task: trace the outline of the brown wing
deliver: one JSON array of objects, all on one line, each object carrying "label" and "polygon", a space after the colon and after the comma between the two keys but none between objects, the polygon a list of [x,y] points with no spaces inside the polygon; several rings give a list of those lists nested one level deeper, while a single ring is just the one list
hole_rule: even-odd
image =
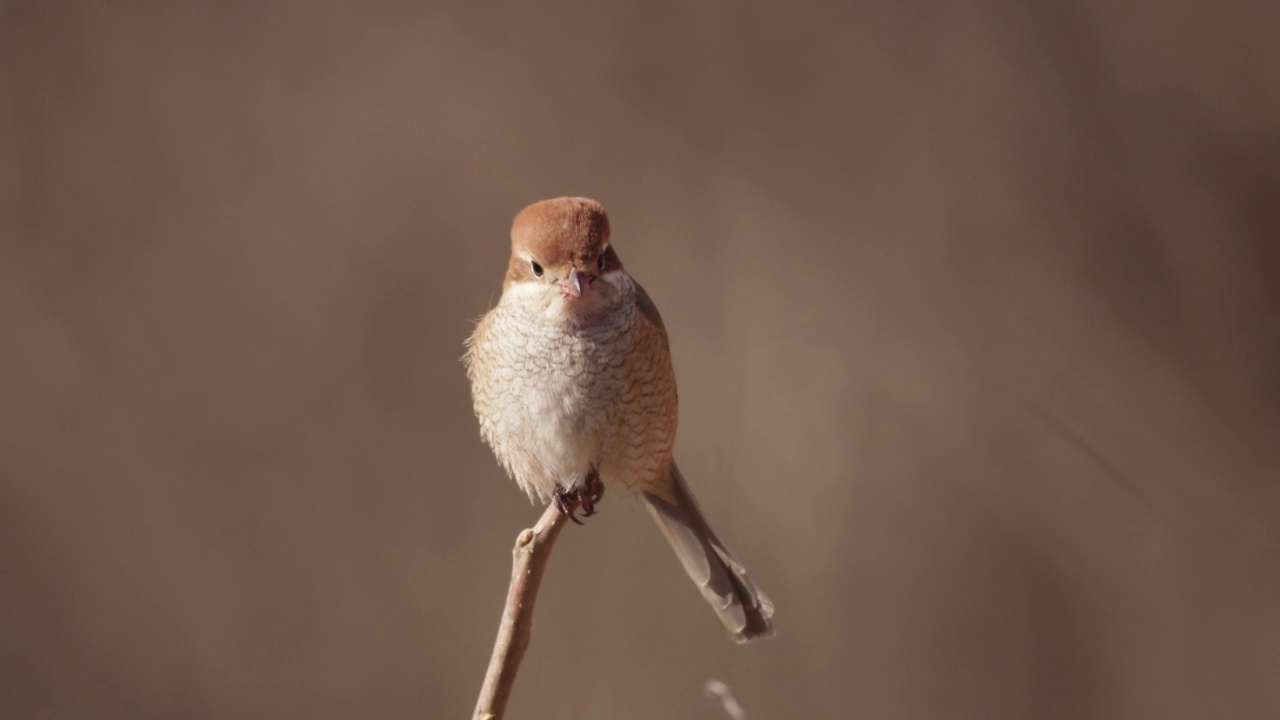
[{"label": "brown wing", "polygon": [[636,281],[636,301],[637,307],[645,318],[659,330],[665,341],[667,336],[664,323],[656,306],[642,286]]}]

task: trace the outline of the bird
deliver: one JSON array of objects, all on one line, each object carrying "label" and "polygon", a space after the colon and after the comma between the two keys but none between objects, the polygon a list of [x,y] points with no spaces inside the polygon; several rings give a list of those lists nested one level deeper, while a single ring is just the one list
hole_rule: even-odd
[{"label": "bird", "polygon": [[529,204],[513,218],[510,254],[500,299],[476,324],[463,356],[481,435],[507,473],[533,499],[552,503],[577,523],[574,507],[590,517],[607,486],[641,499],[688,574],[735,643],[773,636],[773,603],[752,581],[744,568],[712,530],[673,457],[678,415],[677,389],[666,327],[654,302],[623,265],[611,241],[609,218],[600,202],[586,197],[558,197]]}]

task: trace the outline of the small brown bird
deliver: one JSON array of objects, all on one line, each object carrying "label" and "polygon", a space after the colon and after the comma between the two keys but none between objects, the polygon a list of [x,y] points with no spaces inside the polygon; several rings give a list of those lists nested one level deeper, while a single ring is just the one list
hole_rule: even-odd
[{"label": "small brown bird", "polygon": [[687,571],[735,642],[773,635],[773,603],[755,587],[742,567],[709,527],[671,454],[677,427],[677,392],[666,331],[657,309],[642,287],[624,269],[610,241],[609,221],[601,204],[586,198],[557,198],[532,204],[516,215],[511,232],[512,251],[499,304],[484,316],[468,341],[465,359],[482,436],[510,475],[529,496],[556,503],[572,520],[575,503],[591,516],[604,486],[639,493]]}]

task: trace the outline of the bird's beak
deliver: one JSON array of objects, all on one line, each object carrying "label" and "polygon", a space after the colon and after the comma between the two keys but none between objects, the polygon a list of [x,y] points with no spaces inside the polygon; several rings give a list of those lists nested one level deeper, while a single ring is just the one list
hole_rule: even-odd
[{"label": "bird's beak", "polygon": [[562,286],[565,292],[575,298],[580,298],[584,287],[589,285],[594,278],[594,276],[580,271],[576,268],[571,268],[569,276],[562,282]]}]

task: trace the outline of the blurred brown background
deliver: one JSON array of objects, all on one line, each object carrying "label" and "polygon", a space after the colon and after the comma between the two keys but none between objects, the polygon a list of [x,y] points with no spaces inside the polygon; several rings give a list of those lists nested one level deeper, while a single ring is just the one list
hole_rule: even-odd
[{"label": "blurred brown background", "polygon": [[459,355],[472,322],[498,298],[511,216],[528,201],[561,194],[591,194],[610,208],[617,247],[667,316],[682,386],[681,462],[715,525],[777,602],[779,638],[743,649],[729,644],[643,511],[614,495],[586,528],[569,528],[554,556],[510,716],[524,718],[725,718],[701,690],[710,677],[728,683],[752,718],[1256,718],[1280,716],[1280,92],[1279,16],[1273,3],[1015,3],[590,4],[94,2],[7,0],[0,15],[0,709],[2,717],[443,718],[469,715],[496,629],[514,535],[537,515],[479,442]]}]

